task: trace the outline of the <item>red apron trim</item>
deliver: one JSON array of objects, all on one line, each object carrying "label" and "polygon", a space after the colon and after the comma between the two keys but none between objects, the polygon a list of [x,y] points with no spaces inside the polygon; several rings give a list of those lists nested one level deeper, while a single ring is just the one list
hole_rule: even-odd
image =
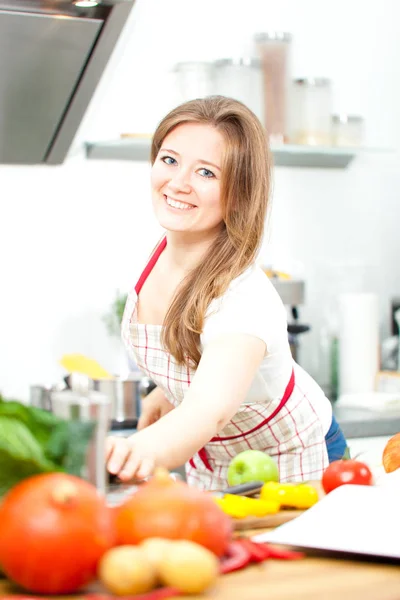
[{"label": "red apron trim", "polygon": [[167,240],[165,236],[156,249],[154,253],[151,257],[149,261],[141,275],[135,287],[136,294],[139,295],[141,289],[150,273],[154,267],[157,261],[161,254],[164,250],[167,244]]},{"label": "red apron trim", "polygon": [[293,391],[295,382],[294,370],[292,370],[292,374],[283,396],[279,404],[273,412],[265,419],[251,430],[236,435],[224,437],[217,436],[211,439],[210,442],[226,441],[243,437],[248,435],[256,431],[264,426],[276,416],[286,403],[289,399]]},{"label": "red apron trim", "polygon": [[[203,446],[203,448],[199,450],[197,454],[203,463],[207,470],[213,472],[213,469],[210,464],[208,458],[205,448]],[[197,468],[194,462],[194,458],[191,458],[189,461],[190,466],[195,469]]]},{"label": "red apron trim", "polygon": [[[268,417],[255,427],[249,431],[237,435],[225,437],[221,437],[217,436],[211,439],[210,442],[215,442],[235,439],[246,436],[250,434],[264,426],[277,415],[289,399],[294,389],[295,382],[294,369],[292,372],[290,379],[283,396],[279,404],[273,412]],[[208,459],[205,448],[202,448],[197,454],[207,469],[213,471]],[[196,468],[193,458],[189,460],[190,467]]]},{"label": "red apron trim", "polygon": [[212,472],[213,470],[209,462],[205,448],[201,448],[203,449],[199,450],[198,455],[207,469]]}]

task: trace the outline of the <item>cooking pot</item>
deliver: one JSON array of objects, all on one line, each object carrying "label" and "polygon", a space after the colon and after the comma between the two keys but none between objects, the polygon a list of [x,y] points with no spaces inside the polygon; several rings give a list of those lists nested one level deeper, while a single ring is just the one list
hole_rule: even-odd
[{"label": "cooking pot", "polygon": [[93,388],[98,391],[106,395],[111,401],[111,429],[132,429],[136,428],[140,410],[140,402],[143,395],[143,376],[140,374],[131,374],[127,379],[117,378],[104,379],[93,380]]}]

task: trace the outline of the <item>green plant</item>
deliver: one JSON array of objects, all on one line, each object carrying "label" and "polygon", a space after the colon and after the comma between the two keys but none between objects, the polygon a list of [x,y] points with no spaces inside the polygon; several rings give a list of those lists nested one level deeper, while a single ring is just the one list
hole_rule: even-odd
[{"label": "green plant", "polygon": [[103,320],[106,326],[109,335],[114,336],[120,336],[120,329],[125,306],[127,299],[128,295],[117,290],[114,301],[111,305],[108,313],[104,315]]}]

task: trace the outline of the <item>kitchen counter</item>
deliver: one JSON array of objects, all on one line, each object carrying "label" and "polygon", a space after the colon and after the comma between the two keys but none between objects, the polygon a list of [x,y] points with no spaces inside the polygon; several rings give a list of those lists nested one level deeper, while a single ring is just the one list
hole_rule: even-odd
[{"label": "kitchen counter", "polygon": [[[400,600],[400,567],[396,565],[383,564],[328,558],[307,557],[301,560],[291,561],[270,560],[262,564],[250,567],[232,574],[222,576],[213,590],[202,596],[190,596],[191,600],[267,600],[334,600],[341,598],[345,600]],[[15,590],[4,579],[0,584],[0,595],[3,600],[7,595],[9,600],[13,600],[13,595],[19,594],[19,600],[23,592]],[[84,599],[84,595],[63,597],[68,598]],[[248,531],[247,535],[259,533],[263,530]],[[30,596],[24,595],[25,600]],[[190,598],[181,596],[178,598]],[[94,589],[88,591],[99,591]]]},{"label": "kitchen counter", "polygon": [[382,412],[364,409],[343,407],[334,406],[333,410],[334,414],[340,425],[346,438],[358,438],[392,436],[400,431],[400,411],[382,411]]}]

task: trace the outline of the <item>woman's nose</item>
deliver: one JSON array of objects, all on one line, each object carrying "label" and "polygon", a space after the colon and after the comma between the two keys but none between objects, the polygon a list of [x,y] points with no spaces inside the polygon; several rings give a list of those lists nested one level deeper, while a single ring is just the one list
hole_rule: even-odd
[{"label": "woman's nose", "polygon": [[182,171],[181,171],[173,176],[169,182],[169,186],[173,192],[177,192],[190,193],[191,187],[188,174]]}]

